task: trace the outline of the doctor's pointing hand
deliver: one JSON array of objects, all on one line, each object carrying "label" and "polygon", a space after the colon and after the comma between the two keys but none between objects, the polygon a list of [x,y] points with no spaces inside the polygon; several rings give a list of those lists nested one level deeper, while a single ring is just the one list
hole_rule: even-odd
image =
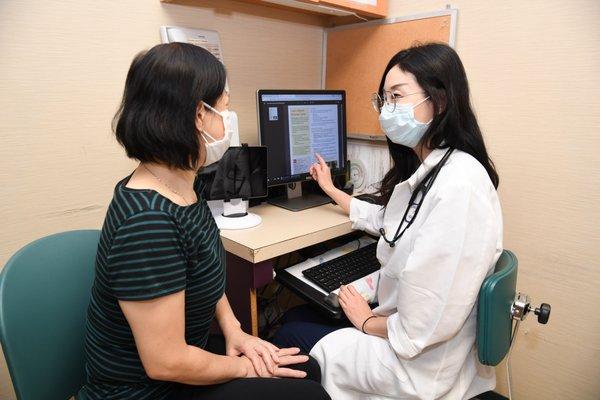
[{"label": "doctor's pointing hand", "polygon": [[315,152],[315,156],[318,161],[310,166],[309,171],[312,178],[318,183],[322,190],[338,204],[342,207],[345,212],[349,214],[351,196],[337,189],[334,185],[332,180],[330,168],[326,163],[322,156]]},{"label": "doctor's pointing hand", "polygon": [[318,161],[310,166],[309,172],[311,176],[319,185],[325,192],[331,191],[334,187],[329,166],[326,163],[322,156],[315,152],[315,156]]}]

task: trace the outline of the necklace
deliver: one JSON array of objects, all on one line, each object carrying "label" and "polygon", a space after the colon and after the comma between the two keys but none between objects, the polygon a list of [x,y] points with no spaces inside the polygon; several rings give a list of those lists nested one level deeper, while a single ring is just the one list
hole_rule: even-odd
[{"label": "necklace", "polygon": [[182,198],[187,207],[188,206],[191,205],[190,204],[184,196],[178,191],[174,189],[155,174],[149,169],[146,165],[142,164],[143,167],[157,180],[168,189],[177,195],[181,198]]}]

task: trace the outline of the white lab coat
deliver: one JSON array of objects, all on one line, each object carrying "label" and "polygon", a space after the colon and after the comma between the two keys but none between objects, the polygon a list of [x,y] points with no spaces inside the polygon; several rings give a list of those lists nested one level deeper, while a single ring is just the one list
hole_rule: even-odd
[{"label": "white lab coat", "polygon": [[[334,400],[362,399],[467,399],[495,387],[494,369],[479,364],[475,347],[476,327],[476,304],[479,289],[485,277],[491,274],[502,250],[502,216],[497,194],[483,166],[467,153],[455,150],[448,159],[426,197],[415,221],[392,249],[381,237],[377,249],[377,256],[382,266],[377,294],[379,305],[373,312],[387,317],[388,339],[365,334],[354,328],[346,328],[327,335],[317,343],[310,353],[322,367],[322,383]],[[413,189],[442,158],[446,150],[434,150],[410,178],[396,186],[385,211],[379,206],[355,199],[350,200],[350,218],[354,227],[379,236],[381,226],[385,229],[387,238],[391,240],[405,211]]]}]

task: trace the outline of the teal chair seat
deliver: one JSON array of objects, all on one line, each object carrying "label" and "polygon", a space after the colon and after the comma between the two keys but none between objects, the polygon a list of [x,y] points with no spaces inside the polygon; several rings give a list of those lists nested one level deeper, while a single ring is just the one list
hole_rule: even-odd
[{"label": "teal chair seat", "polygon": [[17,398],[21,400],[52,399],[67,399],[76,394],[83,385],[85,376],[84,363],[84,347],[86,316],[94,274],[94,266],[100,230],[80,230],[55,234],[32,242],[17,252],[6,264],[0,275],[0,339]]}]

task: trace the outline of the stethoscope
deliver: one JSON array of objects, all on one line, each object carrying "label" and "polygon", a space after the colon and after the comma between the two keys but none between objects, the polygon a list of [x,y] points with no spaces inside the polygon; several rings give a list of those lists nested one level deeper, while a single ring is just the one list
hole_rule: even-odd
[{"label": "stethoscope", "polygon": [[[442,159],[438,163],[425,177],[416,187],[411,196],[407,207],[392,240],[388,240],[385,235],[385,228],[380,228],[379,232],[381,236],[390,247],[395,247],[395,243],[401,238],[414,221],[423,203],[423,200],[433,184],[439,172],[446,162],[453,150],[451,147],[444,155]],[[414,211],[411,215],[409,220],[409,212],[414,208]],[[417,202],[416,200],[420,193],[422,195]],[[406,226],[402,226],[406,223]]]}]

